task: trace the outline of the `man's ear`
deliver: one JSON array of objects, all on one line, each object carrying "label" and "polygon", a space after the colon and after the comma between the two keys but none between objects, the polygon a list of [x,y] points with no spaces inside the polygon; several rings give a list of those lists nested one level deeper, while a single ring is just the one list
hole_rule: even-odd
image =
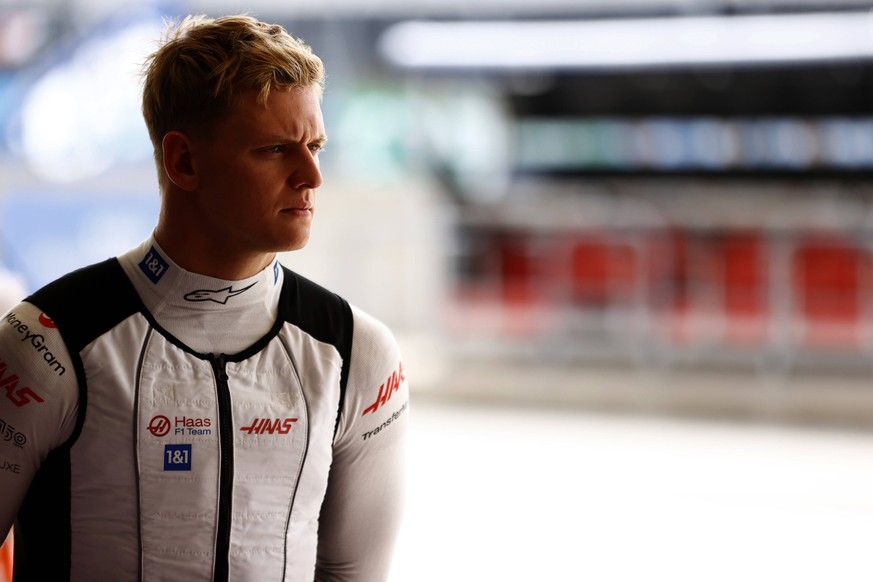
[{"label": "man's ear", "polygon": [[182,132],[176,131],[171,131],[164,135],[162,142],[163,164],[165,172],[171,182],[184,191],[192,191],[196,189],[199,182],[193,161],[192,144],[190,138]]}]

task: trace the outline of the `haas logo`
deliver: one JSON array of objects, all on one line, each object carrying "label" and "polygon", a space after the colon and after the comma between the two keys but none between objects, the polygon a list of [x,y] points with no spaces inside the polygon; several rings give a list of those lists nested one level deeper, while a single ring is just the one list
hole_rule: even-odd
[{"label": "haas logo", "polygon": [[170,430],[170,420],[165,416],[159,415],[152,418],[148,424],[147,429],[153,436],[160,437],[166,436]]},{"label": "haas logo", "polygon": [[275,419],[264,418],[264,419],[255,418],[251,425],[246,427],[241,427],[240,430],[249,434],[272,434],[276,433],[281,434],[287,434],[292,430],[293,424],[299,419],[295,418]]},{"label": "haas logo", "polygon": [[365,409],[362,415],[363,416],[369,413],[375,413],[381,407],[385,405],[395,392],[397,392],[402,384],[406,379],[402,362],[398,366],[379,388],[378,394],[375,401]]},{"label": "haas logo", "polygon": [[16,374],[6,375],[7,369],[7,364],[0,359],[0,388],[4,389],[8,400],[9,400],[18,407],[22,407],[33,401],[40,403],[45,401],[35,392],[31,388],[27,387],[18,388],[19,377]]}]

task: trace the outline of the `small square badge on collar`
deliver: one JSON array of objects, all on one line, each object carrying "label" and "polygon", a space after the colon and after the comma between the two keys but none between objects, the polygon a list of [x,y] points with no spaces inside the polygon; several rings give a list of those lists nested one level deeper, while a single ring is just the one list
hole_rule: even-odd
[{"label": "small square badge on collar", "polygon": [[169,268],[169,264],[156,250],[153,245],[139,264],[139,266],[143,273],[155,284],[157,284]]}]

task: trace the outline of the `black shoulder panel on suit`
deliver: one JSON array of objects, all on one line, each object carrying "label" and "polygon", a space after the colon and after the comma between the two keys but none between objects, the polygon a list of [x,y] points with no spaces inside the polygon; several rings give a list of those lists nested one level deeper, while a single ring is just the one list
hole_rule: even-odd
[{"label": "black shoulder panel on suit", "polygon": [[70,352],[76,354],[86,345],[131,315],[142,309],[141,301],[118,261],[114,258],[72,272],[47,285],[25,300],[41,309],[57,326]]},{"label": "black shoulder panel on suit", "polygon": [[338,351],[342,359],[339,410],[342,411],[348,377],[352,346],[353,326],[353,318],[351,308],[347,302],[336,294],[284,267],[284,282],[280,304],[280,318],[299,327],[319,341],[333,345]]}]

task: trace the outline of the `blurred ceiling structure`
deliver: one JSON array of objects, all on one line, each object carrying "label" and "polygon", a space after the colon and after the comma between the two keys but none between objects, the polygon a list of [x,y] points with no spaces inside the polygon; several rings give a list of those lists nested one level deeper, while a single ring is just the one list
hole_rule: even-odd
[{"label": "blurred ceiling structure", "polygon": [[[300,15],[359,15],[406,16],[418,14],[426,14],[436,16],[493,15],[540,15],[557,13],[583,15],[612,14],[643,14],[720,13],[739,11],[809,10],[871,7],[870,1],[854,0],[836,0],[832,2],[820,0],[565,0],[478,0],[474,3],[464,0],[375,0],[365,3],[358,0],[299,0],[292,4],[271,0],[250,0],[245,4],[253,11],[294,13]],[[234,0],[193,0],[187,4],[193,9],[214,12],[238,9],[239,3]],[[118,0],[101,0],[108,3]]]},{"label": "blurred ceiling structure", "polygon": [[[423,91],[467,83],[466,89],[498,95],[502,112],[517,120],[532,120],[533,132],[550,126],[577,127],[569,121],[610,117],[651,121],[656,129],[698,128],[700,119],[719,118],[732,127],[748,127],[760,116],[797,124],[808,117],[824,128],[851,126],[842,116],[869,117],[873,82],[873,1],[849,0],[414,0],[294,0],[246,0],[245,9],[255,16],[280,23],[312,45],[330,67],[334,88],[350,90],[376,82],[390,93],[399,81],[420,83]],[[190,13],[227,14],[241,10],[237,0],[0,0],[0,71],[9,79],[29,62],[28,73],[0,88],[0,103],[6,111],[22,111],[21,120],[35,120],[32,124],[0,119],[0,135],[7,125],[20,132],[19,147],[31,143],[44,154],[46,138],[29,130],[72,118],[62,104],[84,111],[70,95],[76,84],[56,77],[80,70],[75,55],[88,55],[88,47],[117,37],[138,23],[159,25],[160,16]],[[137,113],[96,105],[96,100],[85,97],[95,116],[84,127],[112,127],[111,135],[135,136],[137,131],[116,120],[139,119]],[[66,150],[57,157],[70,167],[60,174],[71,180],[87,165]],[[76,142],[84,131],[70,131],[69,150],[80,153],[88,150]],[[35,97],[56,95],[61,105],[46,105]],[[94,76],[79,75],[85,96]],[[41,113],[28,116],[30,110],[55,112],[58,120]],[[57,80],[66,90],[44,89]],[[134,77],[109,71],[108,79]],[[63,140],[51,133],[50,143],[62,146]],[[119,101],[134,104],[135,97]]]},{"label": "blurred ceiling structure", "polygon": [[[372,0],[364,3],[359,0],[297,0],[291,3],[280,0],[247,0],[244,4],[245,10],[258,14],[307,16],[364,17],[403,17],[428,15],[438,17],[482,15],[487,16],[524,16],[558,14],[571,14],[579,16],[616,15],[718,14],[748,12],[831,10],[873,8],[873,4],[868,0],[595,0],[478,0],[474,3],[464,0]],[[96,15],[110,12],[132,5],[128,0],[0,0],[0,8],[43,8]],[[215,14],[241,11],[241,3],[237,0],[191,0],[174,4],[191,12]],[[164,6],[174,3],[160,2]]]},{"label": "blurred ceiling structure", "polygon": [[391,27],[383,37],[380,48],[387,59],[397,65],[409,68],[475,68],[527,70],[644,68],[695,65],[753,65],[777,63],[821,62],[873,58],[873,12],[852,10],[844,12],[715,16],[680,16],[666,17],[513,21],[419,22],[411,21]]}]

